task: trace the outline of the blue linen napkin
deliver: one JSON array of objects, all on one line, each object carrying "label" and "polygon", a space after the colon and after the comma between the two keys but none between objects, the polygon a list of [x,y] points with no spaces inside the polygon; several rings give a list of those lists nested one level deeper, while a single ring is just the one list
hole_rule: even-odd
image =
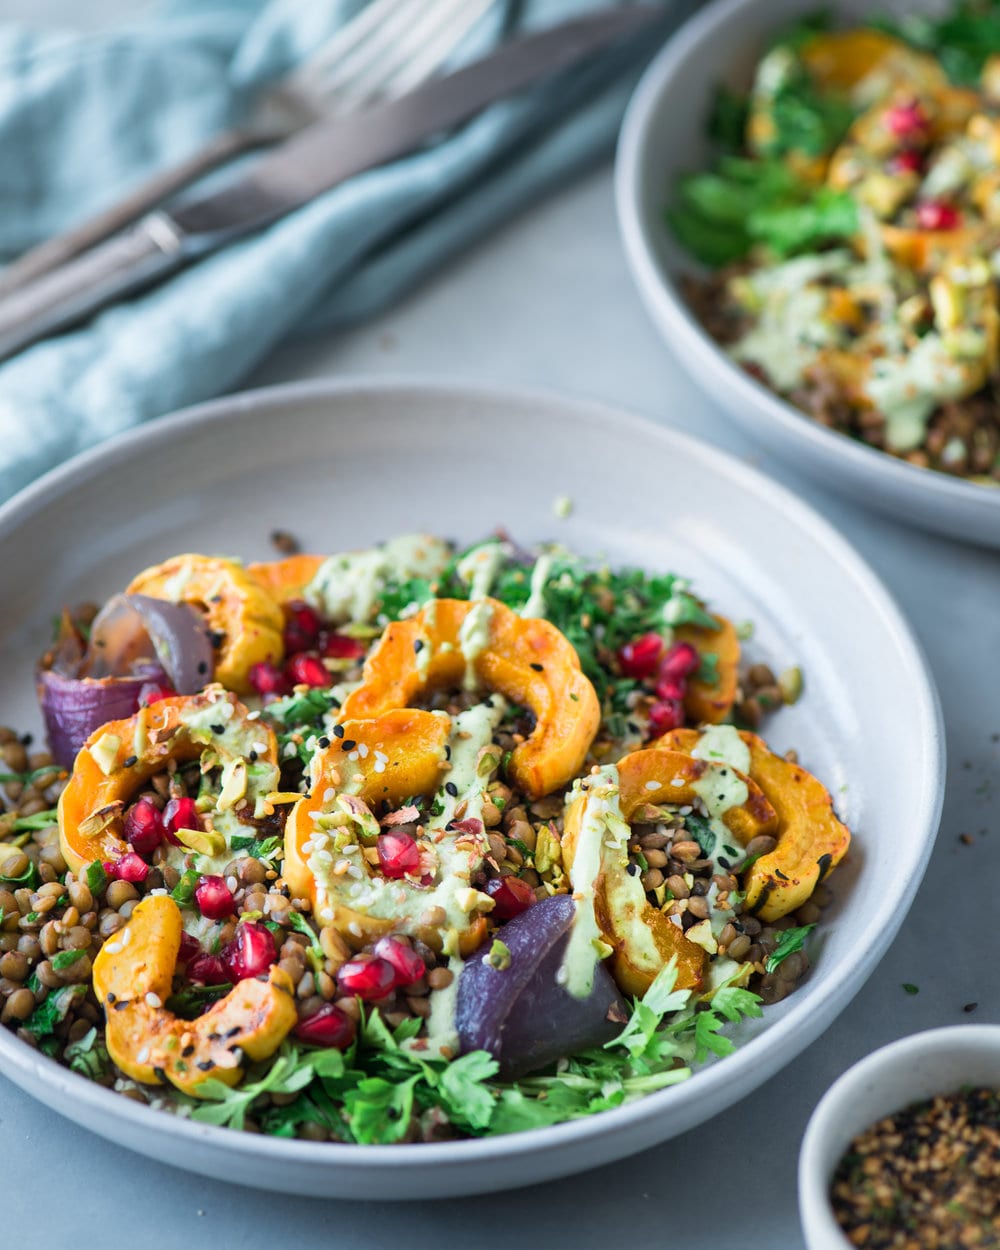
[{"label": "blue linen napkin", "polygon": [[[667,31],[694,8],[698,0],[666,0],[664,27],[569,74],[493,108],[433,148],[356,177],[261,233],[195,265],[148,294],[109,309],[80,330],[43,342],[0,366],[0,502],[69,455],[170,410],[232,389],[288,333],[341,328],[382,308],[457,251],[610,151],[634,79]],[[155,169],[175,162],[238,118],[261,85],[283,74],[361,6],[340,0],[167,0],[147,20],[93,36],[0,27],[0,254],[7,258],[102,208]],[[456,64],[483,55],[511,30],[542,27],[598,6],[605,0],[499,0],[458,51]]]}]

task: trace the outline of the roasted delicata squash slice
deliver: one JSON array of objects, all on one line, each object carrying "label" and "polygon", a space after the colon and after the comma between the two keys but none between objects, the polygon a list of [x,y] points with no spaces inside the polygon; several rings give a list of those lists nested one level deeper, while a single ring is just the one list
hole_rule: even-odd
[{"label": "roasted delicata squash slice", "polygon": [[671,957],[677,961],[677,988],[698,989],[702,988],[707,951],[689,938],[666,914],[650,902],[638,875],[630,871],[628,845],[635,812],[646,805],[688,806],[699,800],[722,813],[721,817],[732,836],[744,843],[777,827],[778,816],[757,785],[726,762],[692,757],[679,751],[653,747],[626,755],[616,767],[584,778],[575,788],[566,812],[562,854],[579,907],[591,910],[601,940],[610,948],[612,973],[623,992],[640,996]]},{"label": "roasted delicata squash slice", "polygon": [[248,803],[252,815],[258,803],[275,790],[279,779],[277,743],[271,730],[250,715],[234,695],[215,685],[196,695],[163,699],[139,711],[130,718],[109,723],[94,732],[77,755],[71,777],[58,802],[60,847],[68,865],[76,872],[95,860],[116,860],[130,849],[122,837],[122,817],[127,804],[171,761],[182,763],[200,759],[203,774],[219,769],[219,792],[213,805],[202,813],[203,828],[195,832],[191,849],[210,855],[225,851],[230,833],[248,830],[239,820],[239,809]]},{"label": "roasted delicata squash slice", "polygon": [[106,1044],[110,1057],[125,1075],[142,1084],[159,1085],[166,1079],[185,1093],[198,1098],[200,1083],[210,1078],[231,1086],[242,1079],[244,1060],[259,1061],[273,1055],[297,1021],[294,986],[287,972],[275,964],[265,977],[244,979],[204,1014],[192,1021],[178,1018],[164,1006],[169,997],[182,937],[182,918],[177,904],[167,895],[149,895],[137,904],[125,927],[104,944],[93,964],[93,989],[106,1014]]},{"label": "roasted delicata squash slice", "polygon": [[[779,841],[774,851],[755,860],[743,878],[745,908],[769,923],[794,911],[807,900],[819,882],[825,879],[846,854],[850,841],[850,832],[834,813],[832,797],[820,781],[801,766],[771,752],[762,738],[752,733],[740,732],[738,736],[744,747],[739,759],[728,751],[731,762],[744,769],[748,777],[758,785],[778,817],[776,827],[770,831]],[[673,730],[660,739],[658,745],[690,754],[704,748],[705,735],[697,730]]]},{"label": "roasted delicata squash slice", "polygon": [[250,693],[249,670],[255,663],[280,661],[283,655],[283,613],[274,596],[237,561],[187,552],[139,573],[126,591],[194,606],[205,614],[209,628],[218,642],[214,677],[224,686],[240,694]]},{"label": "roasted delicata squash slice", "polygon": [[407,708],[430,690],[463,686],[497,691],[515,704],[530,708],[537,720],[531,735],[513,751],[508,770],[519,788],[535,799],[558,789],[579,773],[600,722],[600,705],[592,684],[581,670],[577,653],[565,636],[547,620],[523,618],[499,601],[485,598],[471,601],[444,599],[432,601],[413,617],[390,624],[365,664],[362,685],[347,697],[341,712],[345,719],[375,718],[394,708]]},{"label": "roasted delicata squash slice", "polygon": [[[401,707],[371,720],[344,720],[337,728],[343,734],[312,759],[310,796],[296,804],[286,824],[284,876],[293,894],[311,899],[313,913],[322,925],[333,925],[350,945],[357,949],[391,931],[409,934],[446,953],[467,953],[477,948],[486,935],[486,916],[494,901],[471,884],[490,849],[481,817],[486,788],[501,759],[491,740],[505,710],[504,699],[495,695],[449,719],[448,715]],[[380,818],[409,799],[435,797],[432,812],[417,829],[411,871],[387,876],[379,857]]]},{"label": "roasted delicata squash slice", "polygon": [[280,560],[250,563],[245,570],[270,596],[273,600],[280,604],[303,598],[306,587],[310,584],[327,557],[319,555],[299,553]]}]

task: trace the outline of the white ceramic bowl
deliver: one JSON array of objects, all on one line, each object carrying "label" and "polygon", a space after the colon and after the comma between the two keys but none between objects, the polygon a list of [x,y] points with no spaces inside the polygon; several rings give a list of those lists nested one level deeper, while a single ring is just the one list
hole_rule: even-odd
[{"label": "white ceramic bowl", "polygon": [[1000,1025],[965,1025],[925,1031],[885,1046],[857,1063],[836,1081],[820,1101],[809,1122],[801,1147],[798,1178],[801,1221],[808,1250],[853,1250],[836,1220],[828,1196],[831,1179],[842,1154],[857,1134],[886,1115],[940,1093],[952,1093],[969,1084],[1000,1088]]},{"label": "white ceramic bowl", "polygon": [[[0,1072],[78,1123],[164,1161],[244,1184],[329,1197],[400,1199],[468,1194],[539,1182],[616,1159],[677,1134],[732,1106],[815,1039],[858,991],[897,932],[929,859],[943,795],[944,745],[937,696],[918,645],[888,594],[857,554],[815,513],[774,482],[705,444],[613,409],[539,394],[456,385],[317,382],[231,397],[152,424],[65,465],[0,509],[0,562],[5,588],[0,630],[0,702],[5,722],[36,729],[32,671],[60,605],[113,594],[141,568],[179,551],[205,550],[267,559],[269,532],[282,527],[297,535],[307,550],[347,550],[420,528],[470,542],[504,523],[523,543],[555,538],[582,552],[623,564],[684,571],[721,612],[757,623],[752,654],[780,666],[796,660],[805,670],[805,695],[767,724],[768,737],[779,751],[794,746],[835,795],[841,814],[858,833],[852,853],[833,878],[837,904],[826,914],[822,954],[801,990],[741,1029],[738,1052],[697,1072],[690,1081],[597,1116],[540,1130],[489,1139],[402,1146],[330,1145],[237,1133],[155,1111],[103,1089],[41,1055],[0,1027]],[[553,516],[553,501],[564,494],[575,504],[568,520]]]},{"label": "white ceramic bowl", "polygon": [[[1000,488],[985,487],[917,468],[837,432],[826,429],[750,377],[704,332],[686,305],[678,285],[679,276],[697,267],[674,241],[663,217],[679,175],[707,167],[712,156],[705,126],[716,87],[722,83],[745,90],[768,37],[803,15],[830,8],[845,24],[893,7],[891,0],[838,0],[825,6],[816,0],[716,0],[681,29],[652,63],[636,90],[623,126],[616,167],[617,208],[628,262],[644,303],[669,348],[697,382],[738,422],[775,453],[830,487],[840,489],[867,504],[918,525],[966,540],[1000,547]],[[939,0],[905,0],[908,11],[941,7]]]}]

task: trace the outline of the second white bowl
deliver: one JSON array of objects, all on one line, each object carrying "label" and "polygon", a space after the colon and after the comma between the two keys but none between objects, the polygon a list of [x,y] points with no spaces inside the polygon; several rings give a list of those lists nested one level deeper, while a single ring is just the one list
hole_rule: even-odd
[{"label": "second white bowl", "polygon": [[[824,428],[752,378],[713,341],[690,312],[679,287],[680,276],[696,266],[674,241],[663,216],[681,174],[706,168],[711,158],[706,128],[715,91],[721,83],[746,91],[756,63],[773,35],[820,7],[816,0],[716,0],[683,27],[648,68],[632,100],[622,130],[616,169],[617,210],[628,262],[649,314],[680,363],[732,418],[775,453],[829,487],[845,491],[864,503],[916,524],[969,541],[1000,547],[1000,488],[979,485],[914,466],[838,432]],[[872,18],[873,10],[868,0],[838,0],[828,6],[844,25]],[[904,0],[907,11],[940,8],[940,0]],[[901,0],[879,0],[874,12],[901,8]]]},{"label": "second white bowl", "polygon": [[809,1122],[801,1147],[798,1178],[800,1213],[808,1250],[854,1250],[836,1220],[829,1198],[830,1183],[840,1158],[856,1135],[885,1116],[940,1093],[952,1093],[968,1085],[1000,1088],[1000,1025],[965,1025],[925,1031],[885,1046],[857,1063],[836,1081],[820,1101]]}]

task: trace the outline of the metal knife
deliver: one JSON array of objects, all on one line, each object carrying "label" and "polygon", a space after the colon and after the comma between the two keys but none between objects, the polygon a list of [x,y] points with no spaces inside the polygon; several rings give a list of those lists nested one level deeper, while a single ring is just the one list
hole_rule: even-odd
[{"label": "metal knife", "polygon": [[0,299],[0,360],[12,355],[38,339],[83,320],[104,305],[147,286],[200,257],[274,221],[350,177],[416,150],[424,141],[475,116],[486,107],[592,55],[665,15],[663,9],[644,4],[613,8],[510,41],[494,53],[455,72],[433,80],[402,97],[344,118],[320,121],[256,161],[248,173],[215,192],[194,199],[171,211],[150,213],[131,229]]}]

